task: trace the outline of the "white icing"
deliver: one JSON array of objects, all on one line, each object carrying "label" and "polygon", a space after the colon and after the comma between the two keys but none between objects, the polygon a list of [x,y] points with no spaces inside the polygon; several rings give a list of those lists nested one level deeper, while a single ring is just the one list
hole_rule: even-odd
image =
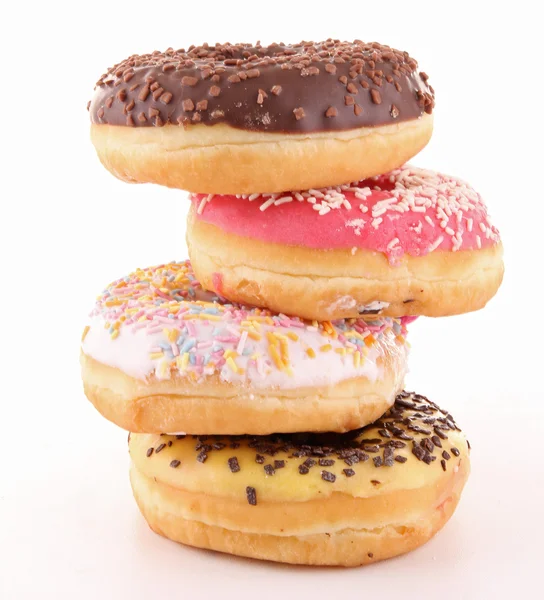
[{"label": "white icing", "polygon": [[[276,367],[270,358],[265,330],[261,340],[247,340],[245,346],[251,350],[249,354],[239,354],[236,358],[236,366],[244,371],[236,373],[226,363],[218,370],[221,380],[238,384],[249,383],[255,390],[275,387],[288,389],[308,386],[333,385],[345,379],[363,376],[373,381],[380,377],[382,372],[378,359],[389,353],[400,353],[405,363],[407,354],[406,345],[395,342],[395,334],[390,329],[385,331],[376,343],[366,350],[367,355],[357,367],[352,354],[343,355],[334,351],[347,346],[336,339],[324,336],[319,329],[310,327],[300,328],[273,327],[274,331],[284,335],[290,330],[299,336],[298,342],[287,338],[292,375]],[[88,331],[82,343],[83,352],[99,362],[119,369],[130,376],[143,380],[154,373],[159,378],[170,378],[169,370],[165,372],[159,369],[162,359],[152,359],[152,349],[169,343],[163,330],[149,335],[146,328],[121,327],[118,336],[113,340],[102,316],[96,315],[90,319]],[[197,341],[204,345],[213,339],[213,327],[195,322],[198,326]],[[209,354],[210,349],[194,347],[189,353],[197,356]],[[214,368],[203,367],[202,378],[215,372]],[[308,347],[315,351],[315,358],[310,358],[306,351]],[[328,344],[333,348],[328,351],[320,351],[321,347]],[[258,364],[251,357],[256,354],[261,355]]]}]

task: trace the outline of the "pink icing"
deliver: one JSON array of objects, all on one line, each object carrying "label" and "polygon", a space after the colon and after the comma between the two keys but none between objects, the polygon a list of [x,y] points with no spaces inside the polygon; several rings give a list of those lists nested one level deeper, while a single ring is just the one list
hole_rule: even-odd
[{"label": "pink icing", "polygon": [[192,194],[192,198],[198,219],[217,226],[227,232],[272,243],[321,249],[359,248],[384,253],[393,265],[406,253],[412,256],[423,256],[437,249],[446,251],[471,250],[492,246],[500,241],[498,230],[489,222],[486,206],[478,193],[466,183],[454,177],[406,165],[402,168],[383,175],[356,183],[317,190],[276,194],[257,194],[246,196]]}]

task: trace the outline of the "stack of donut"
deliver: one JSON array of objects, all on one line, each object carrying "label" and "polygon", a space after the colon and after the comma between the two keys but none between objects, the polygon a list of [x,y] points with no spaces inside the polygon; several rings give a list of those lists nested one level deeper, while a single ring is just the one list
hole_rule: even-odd
[{"label": "stack of donut", "polygon": [[479,194],[461,179],[406,164],[431,139],[435,91],[410,55],[377,43],[328,41],[290,45],[216,44],[128,57],[99,78],[90,107],[92,140],[103,165],[124,181],[159,184],[191,192],[186,235],[191,259],[138,269],[108,285],[98,297],[82,337],[81,360],[85,393],[101,414],[129,432],[132,490],[141,511],[153,531],[181,543],[254,558],[300,564],[353,566],[374,562],[412,550],[429,540],[451,517],[469,473],[469,443],[449,413],[419,394],[403,391],[408,355],[407,326],[417,316],[445,316],[481,309],[497,291],[503,274],[502,245]]}]

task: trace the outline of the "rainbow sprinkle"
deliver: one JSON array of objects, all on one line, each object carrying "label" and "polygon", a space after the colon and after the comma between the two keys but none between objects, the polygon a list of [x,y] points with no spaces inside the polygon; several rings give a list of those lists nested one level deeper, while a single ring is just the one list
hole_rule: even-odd
[{"label": "rainbow sprinkle", "polygon": [[329,360],[344,361],[357,368],[363,365],[370,349],[389,344],[405,345],[406,330],[403,319],[384,317],[368,320],[358,319],[318,322],[273,313],[267,310],[230,303],[202,289],[194,275],[189,261],[181,261],[138,270],[110,284],[98,298],[90,317],[102,319],[112,341],[137,332],[139,338],[149,339],[147,352],[157,378],[163,379],[175,376],[188,376],[194,380],[226,370],[237,377],[248,378],[249,372],[263,379],[275,372],[280,372],[287,377],[293,377],[295,368],[313,363],[320,354],[327,353]]}]

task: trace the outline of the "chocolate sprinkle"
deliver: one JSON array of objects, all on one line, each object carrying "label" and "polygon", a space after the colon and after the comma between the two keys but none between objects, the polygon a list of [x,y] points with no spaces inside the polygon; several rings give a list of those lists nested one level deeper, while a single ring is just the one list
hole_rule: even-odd
[{"label": "chocolate sprinkle", "polygon": [[246,486],[246,492],[247,500],[250,505],[255,506],[257,505],[257,497],[255,488],[250,486]]},{"label": "chocolate sprinkle", "polygon": [[[402,392],[397,397],[393,406],[373,424],[347,433],[300,433],[259,436],[246,435],[228,436],[194,435],[189,437],[193,442],[196,460],[204,464],[210,453],[224,452],[223,457],[232,473],[240,472],[240,465],[236,456],[227,457],[233,448],[251,449],[254,453],[256,463],[263,465],[265,476],[274,476],[277,470],[287,467],[288,459],[302,459],[290,467],[297,470],[300,475],[307,475],[317,464],[321,468],[319,472],[323,481],[334,484],[341,472],[347,479],[357,474],[357,464],[367,462],[372,454],[372,465],[377,468],[387,467],[397,469],[410,459],[405,454],[410,451],[415,458],[431,468],[438,468],[441,472],[447,470],[447,461],[451,459],[450,452],[440,446],[447,437],[445,432],[460,431],[450,414],[442,410],[435,404],[419,394]],[[147,457],[160,452],[168,445],[174,448],[177,440],[187,439],[188,435],[169,436],[154,449],[152,447],[145,450]],[[248,503],[256,503],[256,489],[247,487]],[[451,454],[460,457],[461,451],[452,445]],[[175,459],[170,462],[171,468],[177,468],[181,463]],[[371,478],[372,485],[378,486],[382,481]],[[441,466],[432,467],[433,462],[439,462]],[[401,449],[404,455],[396,454]],[[282,458],[273,458],[281,453]]]},{"label": "chocolate sprinkle", "polygon": [[336,482],[336,476],[332,473],[328,471],[324,470],[321,473],[321,478],[325,481],[332,483]]},{"label": "chocolate sprinkle", "polygon": [[298,107],[294,109],[293,110],[293,114],[294,114],[297,121],[303,119],[305,116],[305,112],[303,108],[302,107]]},{"label": "chocolate sprinkle", "polygon": [[383,102],[382,101],[381,95],[379,91],[375,89],[371,89],[370,94],[371,94],[371,98],[373,103],[379,105]]},{"label": "chocolate sprinkle", "polygon": [[240,471],[240,468],[237,457],[232,457],[228,459],[228,465],[232,473],[236,473]]},{"label": "chocolate sprinkle", "polygon": [[[89,109],[91,120],[96,124],[127,125],[123,104],[133,102],[137,114],[148,113],[152,107],[160,113],[147,120],[139,119],[130,120],[133,126],[146,127],[170,124],[187,126],[195,122],[210,125],[221,122],[236,128],[255,131],[300,132],[336,131],[390,124],[400,119],[413,120],[434,109],[434,94],[426,75],[418,73],[418,64],[408,54],[377,43],[345,42],[330,39],[319,43],[307,42],[291,45],[207,44],[183,49],[132,56],[111,68],[98,80]],[[201,111],[198,118],[189,115],[191,103],[196,106],[203,98],[209,98],[209,107]],[[358,95],[359,101],[351,111],[344,108],[346,93]],[[357,93],[361,90],[369,90],[369,94]],[[116,95],[111,93],[119,86]]]}]

